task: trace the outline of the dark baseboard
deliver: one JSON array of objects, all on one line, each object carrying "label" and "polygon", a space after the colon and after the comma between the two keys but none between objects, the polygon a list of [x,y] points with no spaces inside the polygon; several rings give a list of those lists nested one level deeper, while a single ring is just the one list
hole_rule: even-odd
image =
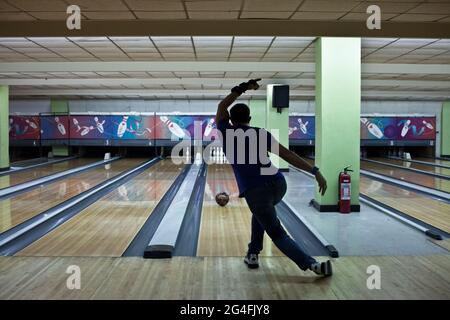
[{"label": "dark baseboard", "polygon": [[9,165],[8,167],[2,168],[0,168],[0,172],[5,171],[11,170],[10,169]]},{"label": "dark baseboard", "polygon": [[[312,201],[314,208],[320,212],[339,212],[339,209],[338,205],[320,205],[314,198]],[[351,205],[351,212],[360,212],[360,205]]]},{"label": "dark baseboard", "polygon": [[279,171],[284,172],[289,172],[290,171],[289,168],[285,168],[287,169],[279,169]]}]

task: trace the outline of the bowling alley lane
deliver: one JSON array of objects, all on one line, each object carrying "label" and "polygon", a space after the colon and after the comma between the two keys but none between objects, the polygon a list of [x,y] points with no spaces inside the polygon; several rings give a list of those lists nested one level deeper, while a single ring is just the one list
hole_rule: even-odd
[{"label": "bowling alley lane", "polygon": [[88,158],[78,158],[70,160],[61,162],[47,165],[23,171],[20,171],[15,173],[13,172],[8,175],[0,176],[0,189],[5,188],[16,185],[36,179],[56,173],[82,166],[102,159]]},{"label": "bowling alley lane", "polygon": [[439,190],[450,193],[450,180],[443,179],[419,173],[413,172],[407,170],[395,168],[379,164],[367,162],[362,160],[361,163],[361,169],[384,175],[407,182],[413,183],[421,185],[425,187],[433,188]]},{"label": "bowling alley lane", "polygon": [[157,204],[180,173],[184,165],[176,165],[168,158],[147,169],[135,177],[103,197],[80,212],[71,219],[18,253],[19,256],[103,256],[118,257],[122,255],[141,228]]},{"label": "bowling alley lane", "polygon": [[[238,197],[238,189],[231,166],[228,164],[213,164],[208,166],[207,181],[206,181],[198,245],[197,252],[197,256],[243,256],[247,251],[247,246],[250,240],[251,226],[251,213],[244,199]],[[269,237],[265,234],[264,243],[264,248],[260,255],[263,256],[281,256],[282,254],[271,241]],[[230,201],[225,207],[221,207],[215,203],[215,195],[220,192],[227,192],[230,196]]]},{"label": "bowling alley lane", "polygon": [[121,159],[106,165],[102,165],[37,188],[0,201],[0,233],[5,231],[31,218],[36,215],[61,203],[121,173],[126,170],[130,169],[145,161],[145,159]]},{"label": "bowling alley lane", "polygon": [[370,160],[373,160],[383,162],[388,164],[392,164],[405,167],[406,168],[410,168],[419,170],[431,173],[447,176],[450,178],[450,169],[447,168],[437,167],[432,166],[409,161],[405,160],[401,160],[385,158],[370,158]]},{"label": "bowling alley lane", "polygon": [[410,191],[399,187],[361,176],[360,181],[360,193],[372,198],[408,215],[449,233],[450,233],[450,221],[449,217],[450,209],[450,204],[429,197],[416,192]]}]

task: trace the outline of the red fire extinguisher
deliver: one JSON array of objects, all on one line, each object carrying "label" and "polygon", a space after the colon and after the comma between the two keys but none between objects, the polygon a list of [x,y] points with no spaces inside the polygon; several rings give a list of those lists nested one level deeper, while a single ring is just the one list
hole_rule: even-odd
[{"label": "red fire extinguisher", "polygon": [[341,213],[350,213],[351,211],[351,178],[348,172],[352,172],[354,171],[349,169],[350,166],[346,167],[345,167],[343,172],[340,172],[339,177],[339,201],[338,205],[340,214]]}]

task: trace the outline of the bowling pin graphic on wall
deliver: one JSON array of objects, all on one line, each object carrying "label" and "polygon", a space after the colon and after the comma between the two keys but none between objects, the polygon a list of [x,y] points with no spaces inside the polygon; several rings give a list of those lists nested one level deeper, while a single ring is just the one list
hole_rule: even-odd
[{"label": "bowling pin graphic on wall", "polygon": [[298,121],[300,128],[301,132],[306,135],[308,133],[307,126],[309,122],[307,121],[304,123],[300,117],[298,120]]},{"label": "bowling pin graphic on wall", "polygon": [[66,131],[65,127],[60,121],[59,117],[55,117],[54,119],[57,125],[57,127],[58,129],[61,134],[62,135],[66,135]]},{"label": "bowling pin graphic on wall", "polygon": [[117,132],[117,136],[120,138],[122,138],[125,133],[127,129],[127,123],[129,116],[123,116],[122,120],[118,127]]},{"label": "bowling pin graphic on wall", "polygon": [[27,119],[25,120],[32,129],[38,129],[38,126],[34,122]]},{"label": "bowling pin graphic on wall", "polygon": [[405,121],[401,132],[401,137],[405,137],[408,132],[410,128],[411,120],[409,120],[409,119]]},{"label": "bowling pin graphic on wall", "polygon": [[167,126],[171,133],[179,138],[183,138],[185,135],[185,133],[181,127],[177,124],[169,120],[168,117],[164,116],[160,116],[160,120]]},{"label": "bowling pin graphic on wall", "polygon": [[293,134],[292,133],[298,130],[298,128],[296,127],[291,128],[293,127],[289,127],[289,136]]},{"label": "bowling pin graphic on wall", "polygon": [[101,122],[100,123],[98,117],[94,117],[94,122],[95,120],[97,130],[101,133],[103,134],[104,133],[104,129],[103,125],[105,124],[105,120],[104,120]]},{"label": "bowling pin graphic on wall", "polygon": [[382,139],[384,135],[380,128],[378,126],[371,122],[366,118],[361,118],[360,121],[366,126],[368,130],[371,134],[379,139]]},{"label": "bowling pin graphic on wall", "polygon": [[215,120],[216,119],[212,118],[208,121],[208,123],[205,130],[204,135],[206,137],[210,135],[212,131],[214,122]]},{"label": "bowling pin graphic on wall", "polygon": [[434,128],[432,124],[424,120],[422,122],[428,129],[433,130],[434,130]]}]

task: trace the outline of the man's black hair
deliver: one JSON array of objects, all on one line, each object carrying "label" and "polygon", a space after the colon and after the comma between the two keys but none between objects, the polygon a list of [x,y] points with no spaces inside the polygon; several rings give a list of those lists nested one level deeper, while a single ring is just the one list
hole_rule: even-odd
[{"label": "man's black hair", "polygon": [[231,121],[235,124],[242,124],[249,123],[251,118],[250,115],[250,110],[248,106],[246,104],[242,103],[236,103],[230,110],[230,115]]}]

